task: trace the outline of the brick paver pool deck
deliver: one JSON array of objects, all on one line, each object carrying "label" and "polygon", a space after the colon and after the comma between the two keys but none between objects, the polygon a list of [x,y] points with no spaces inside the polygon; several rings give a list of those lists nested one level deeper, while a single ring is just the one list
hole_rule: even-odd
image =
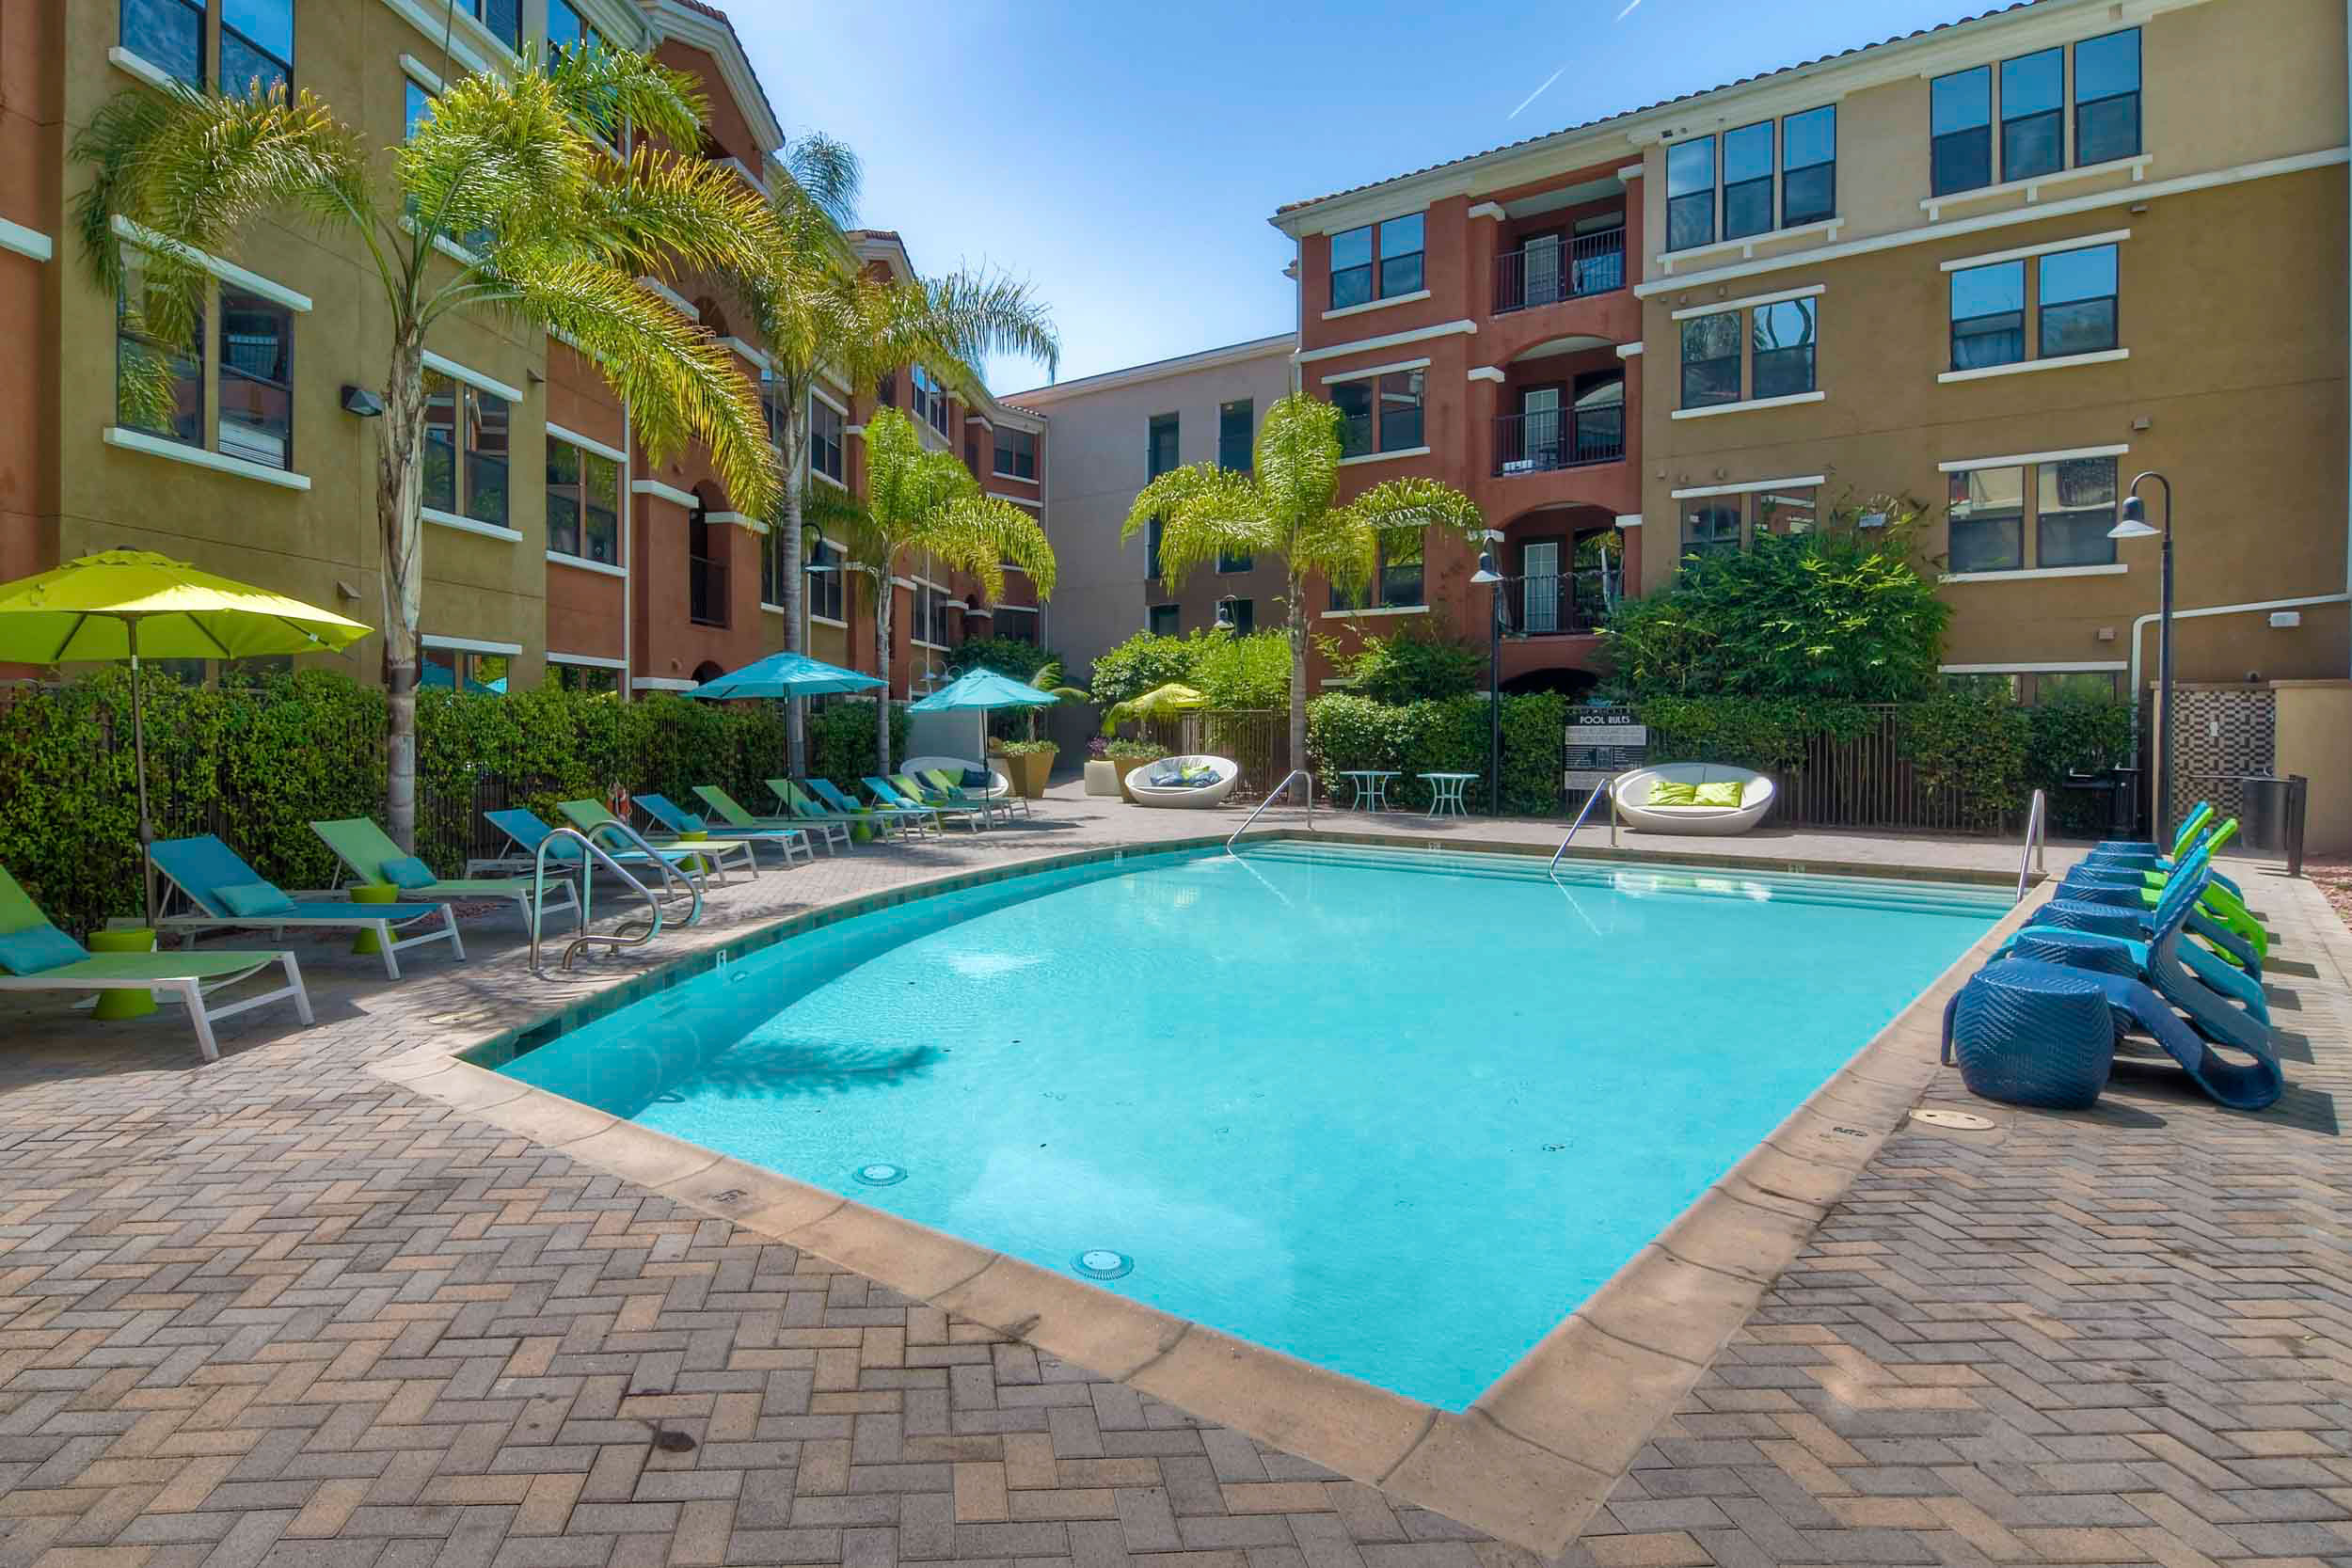
[{"label": "brick paver pool deck", "polygon": [[[881,1287],[834,1264],[597,1171],[366,1070],[430,1044],[456,1050],[660,960],[815,906],[1009,859],[1202,832],[1200,817],[1060,798],[1028,829],[824,858],[720,894],[706,924],[633,963],[596,958],[562,982],[530,977],[512,925],[469,932],[469,964],[420,958],[400,985],[329,942],[297,940],[319,1025],[267,1009],[222,1024],[223,1062],[201,1068],[183,1020],[102,1025],[54,1003],[0,1006],[0,1568],[484,1568],[981,1563],[1156,1568],[1524,1568],[1533,1555]],[[1562,1560],[1611,1568],[1788,1563],[2197,1563],[2249,1559],[2352,1563],[2351,1170],[2337,1120],[2352,1058],[2352,942],[2312,888],[2249,862],[2232,867],[2275,932],[2269,991],[2287,1042],[2290,1098],[2258,1117],[2223,1113],[2160,1076],[2120,1077],[2091,1114],[2015,1113],[1969,1100],[1947,1070],[1926,1096],[1991,1116],[1991,1132],[1942,1132],[1901,1121],[1645,1444]],[[2015,874],[2016,846],[1801,833],[1673,845],[1675,851]],[[1540,828],[1323,820],[1425,841],[1535,840]]]}]

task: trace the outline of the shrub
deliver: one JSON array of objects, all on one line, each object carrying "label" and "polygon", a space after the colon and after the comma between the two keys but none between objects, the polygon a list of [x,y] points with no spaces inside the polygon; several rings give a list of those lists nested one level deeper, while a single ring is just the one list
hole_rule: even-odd
[{"label": "shrub", "polygon": [[1340,652],[1331,640],[1325,640],[1326,654],[1351,682],[1353,693],[1381,702],[1398,704],[1468,694],[1481,689],[1488,668],[1488,651],[1461,639],[1424,629],[1409,629],[1389,638],[1365,637],[1361,649],[1351,656]]},{"label": "shrub", "polygon": [[1991,697],[1957,689],[1901,708],[1899,722],[1899,746],[1925,785],[1955,791],[1967,819],[1995,820],[2026,800],[2028,712],[1999,693]]},{"label": "shrub", "polygon": [[2025,784],[2048,791],[2053,834],[2097,838],[2108,829],[2111,801],[2106,794],[2064,787],[2071,773],[2098,773],[2127,762],[2131,754],[2133,714],[2131,703],[2120,698],[2060,694],[2026,711]]},{"label": "shrub", "polygon": [[1052,651],[1026,641],[996,637],[968,639],[946,653],[944,663],[950,676],[958,676],[982,666],[1024,682],[1030,682],[1041,669],[1058,660]]},{"label": "shrub", "polygon": [[1096,702],[1105,708],[1173,681],[1190,685],[1195,649],[1191,641],[1182,637],[1156,635],[1147,631],[1135,634],[1123,642],[1104,652],[1094,660],[1088,688]]},{"label": "shrub", "polygon": [[[870,701],[839,702],[809,715],[806,754],[813,775],[846,784],[876,770],[879,762],[875,749],[875,716]],[[894,705],[890,713],[893,757],[903,757],[910,721],[902,705]]]},{"label": "shrub", "polygon": [[1106,709],[1168,683],[1185,684],[1202,691],[1214,708],[1287,707],[1290,661],[1287,634],[1275,630],[1242,635],[1210,626],[1180,637],[1139,632],[1095,659],[1088,688],[1094,701]]},{"label": "shrub", "polygon": [[[1485,774],[1489,759],[1489,704],[1483,694],[1391,705],[1346,691],[1326,694],[1309,703],[1309,756],[1327,791],[1343,770],[1391,769],[1405,776],[1394,784],[1408,791],[1422,787],[1413,776],[1424,771],[1461,771],[1480,774],[1466,789],[1465,800],[1477,810],[1486,809]],[[1502,801],[1506,812],[1548,816],[1558,808],[1567,699],[1554,692],[1502,698]]]},{"label": "shrub", "polygon": [[1155,760],[1168,754],[1165,747],[1153,741],[1119,739],[1107,742],[1103,754],[1110,761],[1130,767],[1144,762]]},{"label": "shrub", "polygon": [[1050,740],[1010,740],[992,742],[991,750],[1000,754],[1014,756],[1042,753],[1047,754],[1057,754],[1058,750],[1057,743]]},{"label": "shrub", "polygon": [[1715,697],[1660,697],[1636,704],[1636,718],[1649,728],[1651,762],[1708,761],[1785,775],[1802,762],[1809,736],[1825,733],[1836,738],[1851,738],[1863,733],[1873,721],[1870,711],[1858,704],[1788,699],[1744,699]]}]

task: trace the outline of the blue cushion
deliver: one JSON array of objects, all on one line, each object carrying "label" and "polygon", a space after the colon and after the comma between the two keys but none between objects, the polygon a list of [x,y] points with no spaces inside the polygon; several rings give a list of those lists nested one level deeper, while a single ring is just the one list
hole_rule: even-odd
[{"label": "blue cushion", "polygon": [[52,925],[43,923],[0,935],[0,968],[18,975],[30,975],[86,959],[90,956],[76,941]]},{"label": "blue cushion", "polygon": [[214,890],[215,898],[231,913],[240,916],[259,916],[293,912],[296,907],[294,900],[275,886],[264,882],[256,881],[223,886]]},{"label": "blue cushion", "polygon": [[992,790],[993,783],[992,775],[986,770],[975,768],[964,768],[961,773],[961,784],[965,789]]},{"label": "blue cushion", "polygon": [[387,880],[403,889],[411,890],[433,886],[439,879],[425,863],[414,856],[401,856],[385,861],[379,868],[380,875]]}]

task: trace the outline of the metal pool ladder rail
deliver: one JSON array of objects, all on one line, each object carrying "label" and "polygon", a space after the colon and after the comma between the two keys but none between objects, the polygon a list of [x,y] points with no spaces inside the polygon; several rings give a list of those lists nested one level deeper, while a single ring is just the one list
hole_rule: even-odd
[{"label": "metal pool ladder rail", "polygon": [[2022,902],[2026,894],[2029,870],[2046,872],[2043,855],[2046,828],[2046,798],[2043,790],[2037,788],[2032,792],[2021,859],[2021,863],[2014,902]]},{"label": "metal pool ladder rail", "polygon": [[1556,849],[1548,867],[1548,876],[1555,870],[1558,862],[1568,847],[1576,832],[1581,827],[1596,802],[1610,795],[1613,788],[1614,779],[1604,783],[1590,792],[1567,833]]},{"label": "metal pool ladder rail", "polygon": [[[611,950],[645,945],[661,931],[663,898],[632,877],[612,856],[580,831],[568,827],[552,830],[534,852],[533,902],[535,908],[543,897],[548,851],[560,840],[579,842],[588,859],[581,863],[580,932],[566,945],[559,966],[567,972],[580,947],[593,942],[605,942]],[[590,905],[585,887],[596,863],[602,863],[647,903],[650,916],[643,922],[625,922],[610,933],[594,933],[585,928]],[[683,887],[691,903],[686,924],[692,924],[700,915],[700,891],[658,855],[651,856],[667,882],[674,880]],[[541,963],[539,925],[532,924],[528,963],[534,977],[546,978]]]},{"label": "metal pool ladder rail", "polygon": [[1312,778],[1307,769],[1294,768],[1251,813],[1247,820],[1228,839],[1226,847],[1230,854],[1235,841],[1254,824],[1260,815],[1284,792],[1294,779],[1304,781],[1308,828],[1312,831]]}]

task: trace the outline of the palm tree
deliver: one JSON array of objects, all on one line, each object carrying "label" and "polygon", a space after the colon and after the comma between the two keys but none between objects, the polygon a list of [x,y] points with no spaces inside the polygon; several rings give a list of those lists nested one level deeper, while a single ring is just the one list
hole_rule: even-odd
[{"label": "palm tree", "polygon": [[[993,353],[1009,353],[1057,367],[1059,342],[1047,312],[1026,285],[995,274],[957,273],[932,280],[882,281],[863,274],[842,230],[854,207],[861,179],[853,154],[825,137],[811,135],[787,149],[783,161],[793,181],[775,191],[771,216],[780,235],[777,250],[739,280],[754,329],[769,357],[780,415],[778,443],[784,473],[799,473],[807,447],[809,401],[818,377],[829,371],[855,391],[870,392],[882,377],[909,365],[921,365],[971,404],[982,395],[977,364]],[[802,558],[806,505],[800,487],[785,486],[778,530],[780,593],[787,651],[802,652]],[[795,777],[803,770],[804,704],[793,702],[788,723],[788,762]]]},{"label": "palm tree", "polygon": [[1343,418],[1336,406],[1297,391],[1271,404],[1256,440],[1253,469],[1246,474],[1206,463],[1177,467],[1152,480],[1135,499],[1121,534],[1129,540],[1157,520],[1162,527],[1158,550],[1161,580],[1169,587],[1225,554],[1279,555],[1285,563],[1287,619],[1291,656],[1289,730],[1293,766],[1303,766],[1306,755],[1306,661],[1308,632],[1303,586],[1309,573],[1318,573],[1343,591],[1361,592],[1370,586],[1384,545],[1393,560],[1419,557],[1425,531],[1436,526],[1475,540],[1484,531],[1484,518],[1469,497],[1433,479],[1405,478],[1385,481],[1345,505],[1335,504]]},{"label": "palm tree", "polygon": [[[191,341],[208,279],[175,245],[227,257],[260,221],[289,217],[354,238],[372,264],[392,323],[377,434],[376,486],[389,738],[387,816],[394,838],[412,847],[416,809],[415,708],[423,568],[420,510],[426,391],[422,356],[431,329],[450,315],[468,311],[561,335],[599,362],[611,385],[630,402],[635,434],[657,457],[700,439],[739,506],[765,511],[778,488],[755,392],[714,337],[636,280],[642,276],[751,271],[779,242],[770,207],[724,166],[658,147],[700,148],[704,104],[693,79],[630,52],[602,47],[529,57],[511,78],[484,72],[450,81],[403,145],[379,154],[310,94],[128,91],[99,109],[73,151],[94,173],[75,210],[84,252],[97,283],[121,298],[127,271],[114,219],[123,216],[161,236],[144,246],[136,298],[124,301],[145,337],[169,346]],[[634,154],[617,159],[598,132],[626,124],[640,139]]]},{"label": "palm tree", "polygon": [[1057,559],[1035,515],[1009,501],[985,494],[952,451],[926,450],[912,420],[886,404],[870,416],[866,428],[867,492],[862,505],[833,509],[847,537],[847,561],[874,578],[876,670],[885,683],[877,695],[877,757],[883,771],[891,766],[888,689],[893,576],[904,557],[928,555],[945,568],[978,578],[993,600],[1003,593],[1002,565],[1009,562],[1027,573],[1041,603],[1054,591]]}]

